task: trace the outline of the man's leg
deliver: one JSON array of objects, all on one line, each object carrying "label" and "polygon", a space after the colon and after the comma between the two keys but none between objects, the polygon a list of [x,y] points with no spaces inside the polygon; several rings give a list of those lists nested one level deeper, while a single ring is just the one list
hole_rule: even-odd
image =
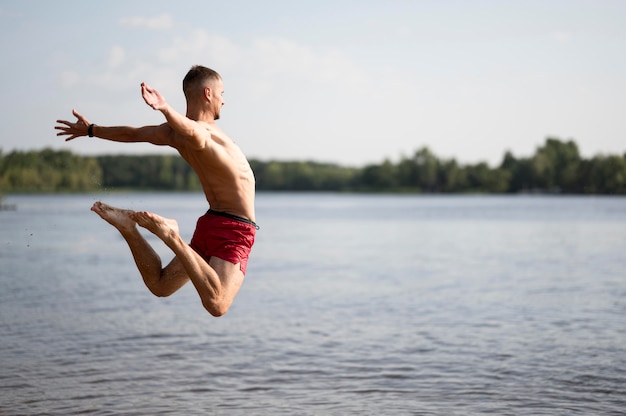
[{"label": "man's leg", "polygon": [[[117,209],[101,203],[95,203],[99,204],[96,212],[117,228],[127,241],[146,284],[150,284],[170,294],[179,288],[190,278],[199,294],[203,305],[213,316],[220,316],[227,312],[243,282],[244,276],[240,269],[238,264],[234,264],[215,257],[211,258],[209,264],[184,241],[180,236],[177,222],[148,212],[136,212]],[[176,255],[175,259],[161,272],[161,266],[160,259],[149,244],[143,238],[135,227],[135,223],[147,229],[161,239]],[[127,220],[119,221],[118,217],[125,217]],[[156,269],[160,270],[158,276],[154,273]],[[148,275],[148,279],[144,276],[144,272]]]},{"label": "man's leg", "polygon": [[122,210],[97,201],[91,209],[118,230],[128,244],[138,269],[147,287],[154,295],[162,297],[171,295],[183,286],[189,279],[183,266],[176,258],[163,270],[161,259],[152,247],[138,231],[136,222],[130,216],[135,212],[130,210]]},{"label": "man's leg", "polygon": [[187,275],[194,285],[202,301],[203,306],[214,316],[221,316],[227,312],[243,282],[244,276],[238,264],[234,264],[216,257],[211,257],[209,263],[185,242],[179,234],[177,221],[171,219],[167,219],[151,212],[135,212],[130,216],[139,225],[147,229],[161,239],[176,255],[176,260],[181,263]]}]

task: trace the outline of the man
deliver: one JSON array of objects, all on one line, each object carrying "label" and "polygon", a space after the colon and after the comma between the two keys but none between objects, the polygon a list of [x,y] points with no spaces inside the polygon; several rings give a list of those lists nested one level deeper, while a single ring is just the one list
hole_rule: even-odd
[{"label": "man", "polygon": [[[146,126],[138,128],[124,126],[108,127],[93,124],[84,116],[73,110],[76,122],[57,120],[57,136],[68,136],[66,142],[82,136],[96,137],[119,142],[147,142],[157,145],[165,145],[175,148],[197,174],[210,207],[209,211],[199,219],[190,245],[183,241],[180,235],[177,222],[149,212],[138,212],[119,209],[97,201],[91,209],[118,230],[128,244],[137,266],[148,289],[157,296],[169,296],[190,280],[198,291],[203,305],[212,316],[220,316],[227,312],[243,282],[249,255],[256,233],[254,202],[255,192],[255,179],[249,163],[239,148],[215,123],[224,104],[222,79],[217,72],[203,66],[193,66],[182,81],[187,104],[186,117],[171,108],[161,94],[144,83],[141,84],[142,97],[150,107],[161,112],[166,117],[166,123],[156,126]],[[175,253],[175,257],[164,269],[158,255],[138,231],[136,224],[158,236]]]}]

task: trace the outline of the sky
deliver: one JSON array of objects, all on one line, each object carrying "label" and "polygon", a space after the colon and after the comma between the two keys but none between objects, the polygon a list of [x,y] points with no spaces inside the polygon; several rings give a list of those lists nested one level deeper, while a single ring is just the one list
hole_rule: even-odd
[{"label": "sky", "polygon": [[147,107],[139,95],[142,81],[161,91],[174,109],[186,111],[180,82],[192,64],[202,64],[218,71],[224,80],[224,104],[219,125],[249,157],[264,160],[310,160],[356,166],[409,157],[425,145],[440,159],[455,158],[458,162],[499,164],[508,150],[518,157],[529,157],[549,137],[576,141],[583,157],[626,152],[626,1],[590,0],[439,0],[227,1],[115,0],[97,3],[80,0],[0,0],[0,115],[0,148],[5,154],[13,150],[66,149],[79,154],[140,154],[172,152],[168,149],[144,144],[123,144],[83,137],[67,143],[53,130],[56,119],[72,120],[72,107],[99,125],[152,125],[164,122],[163,116]]}]

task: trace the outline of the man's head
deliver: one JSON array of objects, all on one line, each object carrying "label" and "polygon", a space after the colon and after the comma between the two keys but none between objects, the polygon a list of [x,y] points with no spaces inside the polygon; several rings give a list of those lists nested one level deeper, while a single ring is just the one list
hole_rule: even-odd
[{"label": "man's head", "polygon": [[206,67],[194,64],[188,72],[183,80],[183,89],[188,105],[200,102],[209,104],[213,111],[215,120],[219,119],[221,108],[224,104],[222,96],[223,92],[223,86],[221,76],[215,71]]}]

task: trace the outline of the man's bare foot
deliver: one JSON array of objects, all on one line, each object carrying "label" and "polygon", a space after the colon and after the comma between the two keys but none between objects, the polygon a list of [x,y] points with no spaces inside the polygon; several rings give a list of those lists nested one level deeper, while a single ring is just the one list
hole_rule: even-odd
[{"label": "man's bare foot", "polygon": [[136,223],[131,217],[134,212],[135,211],[116,208],[98,201],[92,206],[91,210],[96,213],[102,218],[116,228],[121,232],[130,231],[135,229]]},{"label": "man's bare foot", "polygon": [[173,219],[168,219],[160,216],[154,213],[141,211],[143,212],[133,212],[130,217],[133,220],[142,227],[148,230],[165,242],[170,239],[175,238],[179,235],[179,229],[177,221]]}]

